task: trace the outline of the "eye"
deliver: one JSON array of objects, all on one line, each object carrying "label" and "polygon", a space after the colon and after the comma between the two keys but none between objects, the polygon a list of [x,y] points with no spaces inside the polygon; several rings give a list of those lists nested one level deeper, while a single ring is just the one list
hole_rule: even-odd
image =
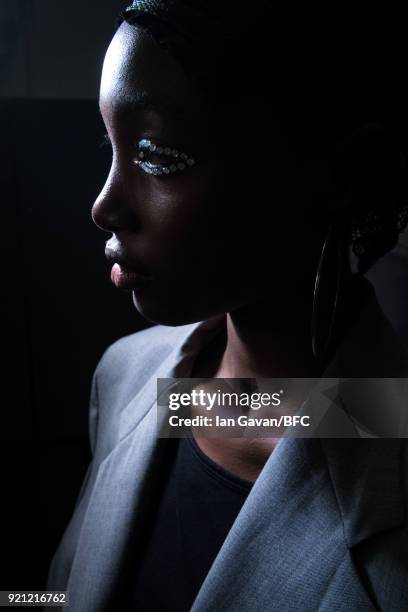
[{"label": "eye", "polygon": [[163,176],[173,174],[178,172],[182,172],[195,165],[195,160],[186,153],[173,148],[156,144],[147,139],[143,139],[138,142],[137,149],[137,157],[133,159],[133,163],[139,166],[145,173],[157,176]]}]

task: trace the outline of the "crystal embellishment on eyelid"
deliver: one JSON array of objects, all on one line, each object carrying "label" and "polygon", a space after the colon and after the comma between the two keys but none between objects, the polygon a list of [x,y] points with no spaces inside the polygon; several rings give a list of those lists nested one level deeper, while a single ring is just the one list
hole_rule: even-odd
[{"label": "crystal embellishment on eyelid", "polygon": [[[161,147],[156,145],[147,139],[143,139],[138,142],[138,156],[133,159],[133,163],[139,166],[145,173],[157,176],[173,174],[177,172],[181,172],[195,165],[195,160],[183,152],[180,152],[176,149],[172,149],[168,147]],[[153,154],[164,157],[169,159],[169,163],[162,163],[154,164],[147,159],[149,154]]]}]

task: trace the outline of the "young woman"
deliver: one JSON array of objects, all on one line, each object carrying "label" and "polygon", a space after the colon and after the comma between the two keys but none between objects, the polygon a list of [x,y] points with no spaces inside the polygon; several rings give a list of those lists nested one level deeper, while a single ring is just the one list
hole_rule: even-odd
[{"label": "young woman", "polygon": [[[396,393],[388,378],[406,377],[408,359],[362,274],[394,245],[408,218],[405,168],[396,137],[385,123],[376,89],[380,83],[390,97],[394,93],[370,47],[370,63],[353,43],[351,29],[337,36],[329,23],[325,36],[309,14],[307,20],[280,13],[263,0],[254,3],[134,0],[106,53],[99,102],[113,151],[112,169],[92,212],[95,223],[110,235],[105,252],[112,265],[111,279],[118,288],[131,291],[136,309],[155,326],[119,341],[105,353],[94,376],[90,413],[91,462],[72,518],[51,566],[48,589],[68,589],[72,611],[135,610],[139,612],[354,611],[408,609],[407,449],[393,425],[389,440],[361,439],[361,412],[384,415]],[[157,438],[156,385],[157,378],[319,378],[327,376],[381,378],[381,394],[338,412],[335,402],[309,438],[271,437],[164,439]],[[325,417],[352,415],[359,414],[351,430],[338,425],[337,440],[328,438]],[[294,410],[306,399],[292,393],[287,404]]]}]

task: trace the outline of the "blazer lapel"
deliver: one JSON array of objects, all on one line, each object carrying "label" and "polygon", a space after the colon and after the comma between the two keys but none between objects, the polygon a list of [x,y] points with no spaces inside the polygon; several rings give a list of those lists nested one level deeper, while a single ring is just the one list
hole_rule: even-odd
[{"label": "blazer lapel", "polygon": [[[406,514],[402,490],[402,466],[403,444],[399,439],[376,440],[368,439],[350,439],[346,440],[322,440],[331,481],[341,515],[344,532],[344,537],[348,547],[353,554],[353,559],[358,561],[364,543],[370,541],[377,535],[404,526],[406,519]],[[334,610],[362,610],[371,609],[362,604],[362,590],[355,591],[358,581],[354,580],[350,583],[350,577],[357,574],[352,559],[349,555],[337,570],[319,607],[322,612]]]},{"label": "blazer lapel", "polygon": [[[130,541],[139,534],[143,516],[143,500],[150,496],[144,494],[153,486],[158,462],[153,459],[164,449],[156,443],[156,413],[146,407],[145,414],[131,435],[124,437],[100,465],[96,480],[81,531],[77,552],[74,559],[67,588],[70,594],[70,605],[75,611],[98,612],[109,609],[108,604],[115,596],[120,587],[121,571]],[[77,584],[82,586],[76,589]]]},{"label": "blazer lapel", "polygon": [[347,545],[351,548],[380,533],[403,525],[406,517],[402,487],[403,477],[403,441],[399,439],[351,439],[331,440],[327,439],[321,441],[327,461],[329,474],[341,514]]},{"label": "blazer lapel", "polygon": [[[168,378],[187,375],[198,346],[205,338],[218,330],[220,322],[219,317],[187,326],[174,329],[173,348],[153,375],[122,412],[119,427],[119,442],[100,465],[83,524],[67,587],[70,594],[69,608],[79,612],[99,612],[109,609],[121,590],[124,566],[130,547],[137,548],[137,542],[143,530],[147,504],[168,451],[168,440],[157,438],[158,427],[156,410],[152,409],[156,401],[157,378]],[[199,326],[202,331],[198,338],[194,333]]]},{"label": "blazer lapel", "polygon": [[[342,517],[335,497],[319,440],[285,439],[280,441],[263,469],[224,543],[196,599],[192,612],[227,612],[260,610],[282,612],[297,610],[316,612],[328,593],[334,580],[340,580],[346,595],[345,601],[358,601],[366,612],[374,610],[356,572],[345,540]],[[332,609],[350,611],[350,607],[339,607],[340,598]]]}]

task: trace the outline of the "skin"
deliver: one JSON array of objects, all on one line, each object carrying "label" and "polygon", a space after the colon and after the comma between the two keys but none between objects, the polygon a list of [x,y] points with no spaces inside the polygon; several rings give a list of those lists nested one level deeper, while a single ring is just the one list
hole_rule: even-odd
[{"label": "skin", "polygon": [[[284,131],[258,101],[240,99],[226,112],[209,106],[194,83],[189,79],[180,66],[140,29],[123,23],[116,34],[106,54],[101,82],[100,108],[113,149],[112,169],[92,211],[93,220],[102,229],[112,234],[107,247],[131,265],[151,275],[151,282],[133,291],[134,305],[144,317],[153,322],[166,325],[179,325],[200,321],[227,312],[227,334],[207,347],[198,357],[192,375],[203,377],[317,377],[324,365],[315,359],[311,351],[310,328],[314,278],[325,229],[312,207],[315,196],[331,186],[325,163],[304,163],[303,169],[295,166],[284,137]],[[277,440],[201,439],[197,440],[204,451],[221,465],[249,480],[255,480]],[[196,159],[195,167],[169,177],[151,177],[133,164],[137,142],[143,138],[184,151]],[[139,108],[127,103],[144,90],[179,107],[176,113],[154,107]],[[256,167],[247,161],[256,158]]]}]

